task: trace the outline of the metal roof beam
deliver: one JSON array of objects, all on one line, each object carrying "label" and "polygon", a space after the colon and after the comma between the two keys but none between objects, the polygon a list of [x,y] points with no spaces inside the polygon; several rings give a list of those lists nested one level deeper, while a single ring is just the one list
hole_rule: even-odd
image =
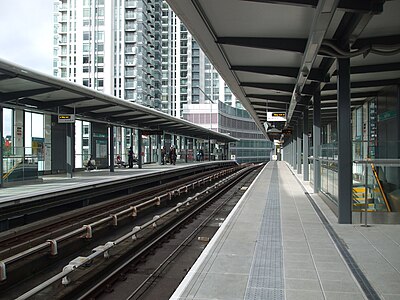
[{"label": "metal roof beam", "polygon": [[318,53],[320,47],[336,10],[339,0],[319,0],[316,9],[306,46],[303,56],[295,88],[293,89],[291,102],[289,108],[287,119],[289,123],[294,110],[308,78],[310,71]]},{"label": "metal roof beam", "polygon": [[243,82],[239,84],[241,85],[239,86],[246,87],[250,87],[263,89],[272,90],[283,92],[291,93],[292,89],[293,91],[294,84],[287,84],[273,83],[253,82]]},{"label": "metal roof beam", "polygon": [[313,8],[317,6],[318,0],[243,0],[241,1],[252,2],[263,3],[274,4],[287,5],[296,6],[307,7],[311,7]]},{"label": "metal roof beam", "polygon": [[291,96],[289,95],[278,95],[260,94],[246,94],[247,99],[248,98],[252,98],[268,100],[286,102],[284,103],[289,103],[291,99]]},{"label": "metal roof beam", "polygon": [[[115,106],[116,105],[106,104],[105,105],[89,106],[88,107],[76,108],[75,110],[77,114],[81,114],[89,112],[94,112],[94,111],[103,109]],[[100,113],[95,113],[97,117],[98,116],[103,115],[103,114],[106,115],[108,114]]]},{"label": "metal roof beam", "polygon": [[[136,124],[138,120],[139,121],[141,121],[142,120],[138,119],[136,115],[129,115],[125,116],[111,116],[111,118],[117,120],[117,121],[121,121],[134,120]],[[149,120],[154,119],[154,115],[152,118],[150,115]],[[139,117],[140,118],[142,115],[139,116]],[[143,123],[142,121],[141,123]]]},{"label": "metal roof beam", "polygon": [[299,38],[271,38],[249,37],[217,37],[217,43],[220,44],[240,46],[247,47],[265,49],[290,51],[294,52],[303,53],[306,46],[307,40]]},{"label": "metal roof beam", "polygon": [[4,93],[0,93],[0,102],[4,102],[25,97],[30,97],[34,96],[51,92],[59,89],[60,88],[50,87],[46,87],[48,88],[44,88],[28,90]]},{"label": "metal roof beam", "polygon": [[[360,66],[356,66],[350,67],[350,70],[351,74],[360,74],[375,73],[393,71],[400,71],[400,63],[394,63],[390,64],[381,64]],[[333,76],[337,76],[337,72],[336,71],[331,75]]]},{"label": "metal roof beam", "polygon": [[[383,4],[381,1],[367,0],[340,0],[337,7],[338,9],[350,12],[367,12],[371,11],[376,12],[381,12],[383,9]],[[243,0],[241,1],[264,3],[268,3],[284,5],[298,6],[307,7],[311,7],[315,8],[318,4],[318,0]]]},{"label": "metal roof beam", "polygon": [[360,38],[355,41],[351,48],[354,49],[359,49],[365,47],[370,47],[374,45],[380,45],[381,48],[383,46],[381,45],[390,46],[395,46],[400,44],[400,35],[392,35],[390,36],[382,36],[370,38]]},{"label": "metal roof beam", "polygon": [[0,81],[8,79],[14,78],[15,76],[4,74],[0,74]]},{"label": "metal roof beam", "polygon": [[[262,89],[273,90],[281,92],[291,93],[296,85],[292,84],[288,84],[272,83],[252,82],[244,82],[240,84],[240,86],[247,87],[259,88]],[[307,85],[303,87],[302,95],[312,95],[313,89],[308,85]]]},{"label": "metal roof beam", "polygon": [[[290,67],[283,67],[261,66],[231,66],[231,70],[236,71],[240,71],[260,74],[269,75],[274,75],[292,78],[297,78],[298,73],[300,68]],[[330,82],[330,75],[326,74],[321,70],[317,69],[312,69],[309,75],[308,80],[320,82]]]},{"label": "metal roof beam", "polygon": [[50,109],[56,107],[64,106],[79,102],[88,100],[95,99],[92,97],[82,97],[84,98],[68,99],[61,100],[47,101],[42,103],[41,108],[44,109]]},{"label": "metal roof beam", "polygon": [[[115,115],[119,115],[124,114],[130,111],[126,109],[122,110],[120,110],[108,112],[100,112],[96,113],[96,116],[103,117],[111,115],[113,118]],[[109,107],[104,107],[107,108]]]},{"label": "metal roof beam", "polygon": [[[351,82],[351,88],[357,88],[374,87],[387,86],[396,85],[400,84],[400,79],[390,79],[386,80],[375,80],[371,81],[355,82]],[[337,87],[336,83],[329,83],[331,84],[326,84],[322,90],[323,91],[335,90],[338,88]]]},{"label": "metal roof beam", "polygon": [[[374,91],[372,92],[367,92],[351,93],[351,99],[355,99],[375,97],[378,95],[378,92]],[[321,96],[321,101],[326,100],[337,100],[338,97],[337,94],[332,94],[334,95],[327,95]]]}]

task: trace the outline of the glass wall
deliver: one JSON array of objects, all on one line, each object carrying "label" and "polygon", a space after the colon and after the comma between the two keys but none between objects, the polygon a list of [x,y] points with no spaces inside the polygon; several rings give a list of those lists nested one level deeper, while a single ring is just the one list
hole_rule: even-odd
[{"label": "glass wall", "polygon": [[50,136],[48,132],[46,133],[48,126],[45,126],[46,120],[45,116],[41,114],[5,108],[3,108],[3,172],[2,176],[5,183],[10,182],[14,182],[26,180],[33,180],[38,178],[39,174],[46,170],[46,166],[51,166],[50,159],[51,161],[50,148],[51,142],[44,138]]}]

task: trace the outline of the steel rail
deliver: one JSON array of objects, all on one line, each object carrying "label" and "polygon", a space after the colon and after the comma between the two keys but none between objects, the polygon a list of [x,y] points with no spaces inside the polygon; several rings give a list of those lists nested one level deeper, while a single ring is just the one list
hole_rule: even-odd
[{"label": "steel rail", "polygon": [[187,192],[191,189],[195,188],[197,183],[200,187],[201,184],[229,173],[233,172],[234,168],[227,170],[223,170],[212,176],[207,176],[191,183],[181,185],[172,190],[136,205],[123,210],[115,214],[106,217],[81,227],[65,234],[52,239],[26,250],[6,258],[0,261],[0,282],[7,279],[7,266],[13,263],[15,263],[25,258],[38,253],[47,249],[49,249],[52,256],[58,255],[58,244],[74,237],[84,234],[86,239],[92,238],[93,234],[93,228],[96,227],[103,226],[111,222],[113,226],[117,226],[118,219],[119,217],[128,216],[136,217],[139,211],[146,208],[154,206],[159,206],[161,203],[161,198],[167,198],[171,201],[172,196],[181,194],[181,190]]},{"label": "steel rail", "polygon": [[[189,207],[191,202],[196,203],[200,197],[210,192],[210,190],[217,188],[233,177],[237,177],[242,174],[247,169],[242,169],[237,172],[228,176],[228,177],[221,180],[214,184],[211,188],[207,188],[200,193],[197,193],[194,197],[190,197],[183,202],[179,203],[174,207],[159,215],[154,216],[153,219],[139,226],[135,226],[132,231],[111,242],[108,242],[104,245],[99,246],[93,249],[93,253],[86,257],[78,257],[70,262],[67,266],[65,266],[62,272],[56,275],[17,298],[20,300],[29,298],[46,288],[53,283],[63,274],[65,275],[62,279],[62,283],[67,286],[70,282],[68,275],[75,271],[80,267],[93,261],[93,259],[101,257],[106,258],[110,258],[109,250],[128,240],[137,240],[137,235],[147,229],[157,227],[157,223],[170,216],[179,213]],[[209,176],[200,181],[208,181],[213,176]],[[135,258],[139,256],[141,252],[139,252],[134,255]],[[161,237],[155,239],[158,241]],[[166,234],[165,232],[162,237]],[[170,232],[171,229],[167,231]]]}]

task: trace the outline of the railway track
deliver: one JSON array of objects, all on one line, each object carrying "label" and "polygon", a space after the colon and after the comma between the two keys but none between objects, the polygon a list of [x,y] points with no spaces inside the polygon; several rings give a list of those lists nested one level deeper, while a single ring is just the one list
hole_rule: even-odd
[{"label": "railway track", "polygon": [[64,212],[90,206],[122,196],[128,195],[176,180],[181,179],[197,174],[216,171],[223,168],[233,167],[235,163],[227,161],[225,162],[207,163],[181,168],[173,169],[161,172],[142,174],[138,176],[125,177],[118,180],[112,179],[104,180],[69,188],[65,190],[58,190],[51,193],[34,193],[21,199],[22,198],[15,199],[11,197],[6,201],[0,202],[0,231],[5,231],[13,229],[42,220],[50,216],[60,214]]},{"label": "railway track", "polygon": [[[174,180],[170,182],[159,185],[128,195],[121,196],[102,202],[47,218],[35,223],[6,232],[0,233],[0,260],[4,257],[13,255],[29,248],[49,239],[53,239],[56,237],[80,228],[86,224],[90,224],[111,214],[115,214],[122,210],[139,204],[157,197],[166,197],[166,191],[173,191],[188,184],[195,183],[204,178],[216,172],[211,170],[204,173],[191,175],[181,179]],[[221,169],[228,173],[233,171],[234,168]]]},{"label": "railway track", "polygon": [[[9,278],[25,269],[25,264],[17,263],[14,269],[9,266],[13,264],[16,257],[26,262],[28,256],[33,269],[37,269],[39,264],[50,257],[54,261],[59,259],[61,264],[65,263],[79,248],[90,249],[95,242],[100,242],[108,239],[104,237],[97,239],[93,237],[111,231],[116,236],[114,229],[120,225],[127,226],[135,225],[136,234],[134,246],[129,248],[137,253],[139,248],[147,241],[147,236],[155,232],[164,232],[167,225],[171,223],[176,223],[175,217],[171,217],[171,211],[185,211],[192,206],[198,206],[186,204],[191,202],[195,203],[200,196],[198,190],[204,188],[206,183],[217,182],[219,186],[227,181],[222,178],[234,173],[234,169],[230,169],[198,178],[186,178],[186,182],[174,183],[172,189],[168,190],[166,186],[162,186],[163,191],[152,197],[145,198],[140,194],[141,201],[137,200],[126,203],[114,210],[108,209],[107,213],[100,213],[96,218],[92,215],[90,219],[80,222],[87,223],[74,230],[35,246],[5,259],[0,260],[0,270],[1,288],[10,286],[10,297],[17,295],[12,291],[13,281]],[[109,255],[108,247],[112,248],[110,243],[93,248],[93,253],[100,251],[103,256]],[[91,265],[93,261],[97,260],[97,256],[86,261],[80,256],[73,264],[84,262],[76,268],[86,268],[84,266]],[[196,194],[187,203],[179,202],[191,192]],[[126,243],[122,238],[115,238],[112,247]],[[148,213],[157,208],[157,215],[152,218]],[[62,289],[65,293],[69,289],[68,284],[62,284]],[[132,241],[132,228],[125,233]],[[208,194],[212,191],[208,187],[201,194]],[[57,272],[46,269],[46,273],[54,274]],[[116,257],[124,257],[121,251]],[[60,251],[65,250],[65,254],[60,255]],[[48,233],[45,233],[41,238],[46,237]],[[72,222],[69,223],[80,223],[76,220]],[[65,282],[68,276],[63,276]],[[47,299],[49,294],[42,299]],[[15,244],[14,249],[19,248]],[[58,232],[54,230],[53,235]],[[68,266],[72,265],[70,260]],[[36,238],[31,240],[40,240]],[[32,289],[31,285],[28,289]]]},{"label": "railway track", "polygon": [[159,245],[143,259],[138,262],[127,265],[117,276],[111,277],[100,286],[96,288],[95,292],[85,294],[81,299],[88,298],[103,300],[108,299],[139,299],[143,300],[162,299],[169,299],[179,284],[218,229],[222,223],[229,214],[259,172],[259,169],[254,169],[246,175],[235,181],[233,189],[232,186],[220,195],[215,195],[210,204],[171,236],[163,243]]}]

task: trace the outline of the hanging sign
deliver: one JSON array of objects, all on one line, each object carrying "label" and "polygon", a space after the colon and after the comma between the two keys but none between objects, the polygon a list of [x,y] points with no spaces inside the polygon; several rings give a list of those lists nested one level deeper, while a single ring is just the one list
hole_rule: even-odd
[{"label": "hanging sign", "polygon": [[58,116],[58,123],[74,123],[75,121],[75,115],[73,114],[61,114],[59,115]]},{"label": "hanging sign", "polygon": [[267,121],[286,121],[286,112],[267,112]]}]

